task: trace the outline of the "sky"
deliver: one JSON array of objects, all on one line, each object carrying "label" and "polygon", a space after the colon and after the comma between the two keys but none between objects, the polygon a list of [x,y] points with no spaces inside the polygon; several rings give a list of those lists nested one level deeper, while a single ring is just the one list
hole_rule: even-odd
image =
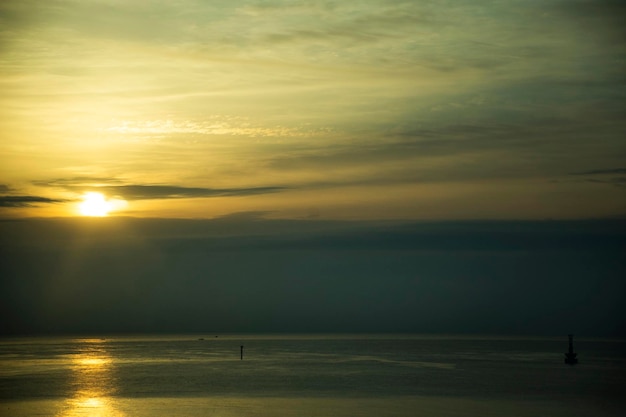
[{"label": "sky", "polygon": [[26,0],[0,2],[0,263],[3,317],[1,332],[282,331],[359,331],[567,333],[563,321],[571,313],[585,333],[626,335],[625,289],[626,137],[626,61],[625,2],[620,0],[578,0],[270,1]]}]

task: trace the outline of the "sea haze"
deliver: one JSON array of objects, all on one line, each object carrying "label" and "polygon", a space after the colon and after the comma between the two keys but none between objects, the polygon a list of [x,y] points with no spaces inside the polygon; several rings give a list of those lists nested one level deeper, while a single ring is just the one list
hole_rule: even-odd
[{"label": "sea haze", "polygon": [[455,333],[548,335],[576,334],[581,336],[626,337],[626,224],[625,220],[420,222],[414,221],[339,221],[270,219],[251,214],[244,216],[194,220],[118,218],[94,219],[29,219],[0,221],[0,313],[0,334],[109,334],[222,332],[266,332]]},{"label": "sea haze", "polygon": [[556,338],[396,335],[195,335],[89,338],[52,337],[3,339],[0,344],[0,415],[13,417],[36,415],[64,416],[304,416],[386,416],[544,415],[559,416],[619,416],[626,410],[620,391],[626,383],[626,340],[577,338],[575,344],[581,362],[574,366],[565,365],[563,359],[567,347],[567,337]]}]

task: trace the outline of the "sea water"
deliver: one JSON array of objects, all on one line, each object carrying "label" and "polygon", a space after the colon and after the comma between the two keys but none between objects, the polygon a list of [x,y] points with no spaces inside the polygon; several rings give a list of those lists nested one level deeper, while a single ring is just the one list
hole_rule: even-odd
[{"label": "sea water", "polygon": [[552,338],[402,335],[156,335],[152,336],[36,338],[0,339],[0,416],[116,417],[129,416],[225,416],[229,417],[266,416],[330,417],[353,416],[621,416],[626,414],[626,343],[622,340],[575,339],[580,362],[574,366],[563,364],[568,337]]}]

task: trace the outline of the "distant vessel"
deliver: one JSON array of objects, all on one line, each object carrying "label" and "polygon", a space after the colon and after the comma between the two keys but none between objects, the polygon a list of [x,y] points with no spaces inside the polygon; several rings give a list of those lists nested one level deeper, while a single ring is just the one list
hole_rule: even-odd
[{"label": "distant vessel", "polygon": [[573,365],[577,363],[578,363],[577,354],[573,349],[573,334],[568,334],[569,340],[569,350],[565,355],[565,361],[564,359],[565,364]]}]

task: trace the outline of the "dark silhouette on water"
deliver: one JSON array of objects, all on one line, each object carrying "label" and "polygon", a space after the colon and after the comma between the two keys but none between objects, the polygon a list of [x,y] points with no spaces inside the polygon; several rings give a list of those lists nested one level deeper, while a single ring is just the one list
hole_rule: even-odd
[{"label": "dark silhouette on water", "polygon": [[243,360],[243,351],[244,347],[242,344],[240,347],[240,360]]},{"label": "dark silhouette on water", "polygon": [[578,363],[577,354],[573,349],[573,334],[568,334],[569,340],[569,350],[565,355],[565,364],[573,365],[577,363]]}]

